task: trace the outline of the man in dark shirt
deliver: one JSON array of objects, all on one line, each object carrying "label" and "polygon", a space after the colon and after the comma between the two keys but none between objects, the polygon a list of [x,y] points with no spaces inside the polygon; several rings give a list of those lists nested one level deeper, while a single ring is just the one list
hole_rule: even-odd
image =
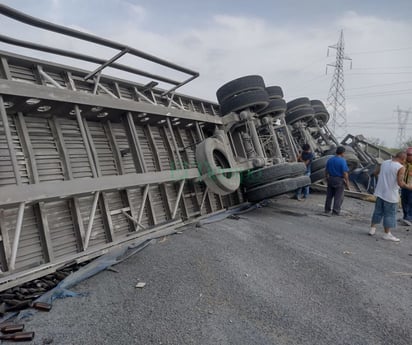
[{"label": "man in dark shirt", "polygon": [[[412,190],[405,188],[401,188],[401,199],[403,214],[403,219],[404,223],[408,225],[412,225]],[[404,165],[405,167],[404,181],[406,185],[412,185],[412,147],[408,147],[406,151],[406,161]]]},{"label": "man in dark shirt", "polygon": [[[306,166],[306,170],[305,174],[306,176],[310,176],[311,172],[311,165],[314,158],[314,155],[312,151],[311,153],[311,149],[309,144],[306,144],[302,145],[302,150],[303,150],[297,158],[298,162],[304,162]],[[295,193],[295,196],[297,200],[301,201],[302,191],[304,200],[308,197],[309,193],[309,185],[301,188],[298,188]]]},{"label": "man in dark shirt", "polygon": [[[349,171],[346,160],[344,159],[344,155],[345,149],[342,145],[336,148],[336,155],[327,161],[325,170],[327,181],[327,194],[325,204],[325,213],[329,213],[332,211],[332,215],[340,215],[341,207],[343,202],[345,185],[349,190],[349,180],[348,171]],[[332,201],[333,201],[333,209],[331,209]]]}]

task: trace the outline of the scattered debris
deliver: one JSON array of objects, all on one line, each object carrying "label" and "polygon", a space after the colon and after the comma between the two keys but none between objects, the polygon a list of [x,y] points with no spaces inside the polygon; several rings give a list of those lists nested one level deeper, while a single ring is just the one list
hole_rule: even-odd
[{"label": "scattered debris", "polygon": [[46,311],[50,311],[52,307],[52,305],[48,303],[42,302],[35,302],[31,304],[31,307],[37,309],[37,310]]},{"label": "scattered debris", "polygon": [[404,276],[411,276],[412,278],[412,273],[404,272],[391,272],[395,275]]},{"label": "scattered debris", "polygon": [[165,237],[161,237],[163,238],[157,242],[159,243],[165,243],[163,242],[167,241],[167,236],[163,236]]},{"label": "scattered debris", "polygon": [[87,261],[83,263],[77,264],[65,267],[52,274],[47,275],[43,277],[6,290],[0,293],[0,316],[1,316],[9,312],[18,311],[29,308],[34,308],[38,309],[43,308],[42,310],[50,308],[51,310],[51,304],[50,307],[34,301],[48,291],[52,289],[69,275],[75,272],[88,263]]},{"label": "scattered debris", "polygon": [[108,267],[107,270],[115,273],[119,273],[119,271],[112,267]]},{"label": "scattered debris", "polygon": [[35,333],[33,332],[18,332],[13,334],[0,335],[0,340],[21,341],[31,341],[34,337]]},{"label": "scattered debris", "polygon": [[4,334],[9,334],[23,331],[24,329],[24,324],[7,324],[9,325],[1,326],[0,331]]},{"label": "scattered debris", "polygon": [[343,251],[343,254],[349,255],[353,254],[353,252],[347,251]]},{"label": "scattered debris", "polygon": [[399,219],[399,221],[402,225],[407,226],[412,226],[412,223],[409,221],[405,219]]}]

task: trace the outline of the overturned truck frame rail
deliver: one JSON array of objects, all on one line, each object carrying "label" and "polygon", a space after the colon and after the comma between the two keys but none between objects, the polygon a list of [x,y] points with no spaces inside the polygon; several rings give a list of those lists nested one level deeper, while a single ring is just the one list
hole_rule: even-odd
[{"label": "overturned truck frame rail", "polygon": [[[0,51],[0,268],[0,291],[50,273],[67,264],[87,260],[102,254],[109,248],[148,234],[164,231],[243,202],[243,197],[239,190],[227,195],[214,194],[202,181],[195,156],[197,144],[205,138],[204,129],[222,124],[217,104],[176,93],[177,88],[199,75],[195,72],[125,46],[36,19],[0,4],[0,13],[32,25],[120,50],[114,58],[106,61],[87,56],[0,36],[2,42],[68,56],[96,63],[98,67],[93,72]],[[181,82],[114,63],[122,54],[130,54],[190,76]],[[101,74],[105,67],[115,68],[147,78],[147,83],[136,83]],[[170,90],[157,88],[158,81],[171,84]]]}]

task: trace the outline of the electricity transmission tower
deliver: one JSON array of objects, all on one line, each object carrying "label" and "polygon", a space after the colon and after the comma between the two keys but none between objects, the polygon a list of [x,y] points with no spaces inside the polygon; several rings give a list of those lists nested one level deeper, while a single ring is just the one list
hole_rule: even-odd
[{"label": "electricity transmission tower", "polygon": [[397,148],[402,148],[406,141],[405,132],[406,134],[406,128],[408,121],[409,115],[412,111],[410,109],[406,111],[407,110],[401,110],[398,105],[396,112],[397,112],[398,118],[398,130],[396,144],[397,142]]},{"label": "electricity transmission tower", "polygon": [[[327,100],[327,107],[331,115],[331,128],[335,135],[339,138],[344,136],[347,132],[347,124],[345,100],[344,79],[344,60],[352,60],[344,54],[344,45],[343,30],[341,30],[340,37],[338,43],[328,47],[328,51],[327,56],[329,56],[329,48],[336,49],[336,60],[334,64],[327,64],[326,71],[328,66],[334,67],[334,73]],[[352,69],[352,61],[350,67]],[[337,132],[339,132],[339,136]]]}]

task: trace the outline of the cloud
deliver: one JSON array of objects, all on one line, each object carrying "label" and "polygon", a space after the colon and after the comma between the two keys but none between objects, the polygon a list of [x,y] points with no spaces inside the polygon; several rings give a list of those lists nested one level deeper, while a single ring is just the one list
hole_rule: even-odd
[{"label": "cloud", "polygon": [[[240,15],[227,14],[223,11],[181,27],[177,22],[167,31],[167,25],[162,27],[155,25],[171,14],[152,11],[131,1],[116,0],[114,5],[119,9],[114,17],[106,6],[98,9],[99,21],[88,20],[84,13],[81,22],[71,22],[67,15],[61,23],[125,44],[163,59],[200,72],[200,77],[182,88],[180,92],[204,99],[215,100],[215,91],[223,84],[235,78],[250,74],[259,74],[263,76],[267,85],[280,85],[284,90],[286,101],[303,96],[326,101],[333,74],[333,68],[329,67],[326,75],[326,63],[335,64],[334,50],[330,50],[330,57],[326,56],[327,47],[336,44],[343,28],[345,43],[345,53],[352,58],[353,70],[349,70],[349,63],[345,62],[345,83],[347,116],[348,124],[356,124],[361,118],[369,127],[352,125],[349,129],[354,134],[364,131],[366,137],[385,137],[388,144],[393,145],[396,139],[397,121],[394,111],[397,105],[407,109],[411,106],[410,95],[403,95],[395,90],[412,89],[412,84],[401,84],[411,81],[412,69],[402,68],[412,66],[412,49],[395,49],[411,47],[412,27],[411,22],[370,15],[362,15],[354,11],[345,12],[333,19],[311,23],[306,20],[301,25],[297,19],[290,23],[286,21],[272,21],[251,13]],[[65,49],[79,50],[108,58],[113,56],[115,52],[97,47],[87,49],[83,44],[72,40],[64,40],[47,37],[47,43]],[[121,62],[155,73],[184,80],[186,76],[132,57],[124,57]],[[26,30],[19,33],[27,40],[42,41],[45,37]],[[53,0],[57,5],[50,10],[57,17],[62,17],[61,3]],[[1,26],[12,36],[20,32],[11,25]],[[392,120],[394,125],[384,127],[378,124]]]}]

